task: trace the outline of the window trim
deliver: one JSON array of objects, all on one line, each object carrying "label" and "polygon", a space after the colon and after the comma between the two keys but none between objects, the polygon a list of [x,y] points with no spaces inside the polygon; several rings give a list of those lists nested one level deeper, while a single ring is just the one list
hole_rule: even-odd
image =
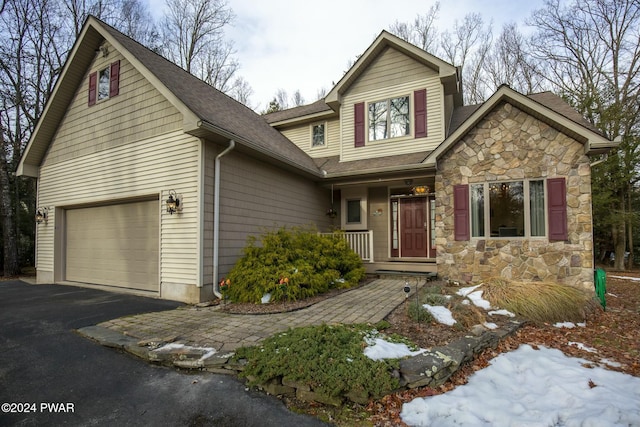
[{"label": "window trim", "polygon": [[[310,123],[310,149],[316,150],[326,148],[328,144],[327,145],[327,141],[328,121],[323,121],[321,122]],[[320,145],[314,145],[314,128],[321,125],[324,127],[323,139],[323,143]]]},{"label": "window trim", "polygon": [[[393,95],[380,99],[366,102],[365,115],[365,129],[366,141],[370,143],[380,143],[403,139],[410,139],[412,136],[414,131],[415,123],[413,100],[411,94],[402,94],[398,95]],[[387,116],[387,125],[391,128],[390,116],[391,118],[390,110],[391,100],[402,98],[406,98],[408,103],[407,119],[409,128],[408,133],[402,135],[378,139],[371,139],[371,123],[370,106],[377,103],[386,102],[387,106],[386,114]]]},{"label": "window trim", "polygon": [[[549,239],[549,225],[548,196],[547,179],[541,178],[537,178],[515,179],[473,183],[468,184],[468,220],[469,240],[484,240],[488,239],[507,240],[540,239]],[[524,236],[491,236],[490,197],[490,185],[506,183],[512,182],[523,182],[523,192],[526,196],[524,203]],[[532,181],[543,182],[543,207],[545,230],[544,234],[539,236],[531,236],[531,199],[530,184]],[[483,185],[484,195],[483,211],[484,217],[484,236],[473,236],[473,211],[472,207],[473,203],[473,186]]]},{"label": "window trim", "polygon": [[[88,80],[88,105],[90,107],[119,95],[120,91],[120,61],[119,59],[90,73]],[[100,98],[100,73],[107,72],[109,76],[106,83],[107,87],[106,96]]]},{"label": "window trim", "polygon": [[[359,188],[357,189],[343,190],[341,196],[341,228],[346,231],[358,231],[367,230],[368,222],[368,212],[367,208],[368,204],[367,195],[367,188]],[[360,222],[355,222],[351,223],[347,222],[348,216],[348,202],[359,200],[360,208]]]}]

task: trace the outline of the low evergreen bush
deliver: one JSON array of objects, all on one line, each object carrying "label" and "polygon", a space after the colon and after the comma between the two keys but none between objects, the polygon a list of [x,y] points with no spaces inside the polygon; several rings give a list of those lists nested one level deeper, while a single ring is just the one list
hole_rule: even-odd
[{"label": "low evergreen bush", "polygon": [[329,236],[321,235],[313,228],[282,228],[275,231],[266,233],[258,238],[250,236],[241,258],[231,270],[228,277],[229,285],[226,291],[226,296],[233,301],[242,302],[259,303],[265,294],[270,294],[270,301],[291,301],[307,298],[337,288],[348,288],[356,285],[366,275],[361,259],[349,246],[347,241],[339,235]]},{"label": "low evergreen bush", "polygon": [[320,325],[293,329],[269,338],[257,346],[239,348],[236,352],[234,359],[246,359],[247,362],[240,376],[250,379],[249,385],[257,385],[264,384],[275,378],[307,384],[313,391],[333,397],[340,397],[352,392],[359,393],[378,398],[399,387],[399,380],[392,375],[392,371],[400,366],[397,360],[374,361],[363,354],[366,338],[377,335],[377,330],[372,331],[370,325]]}]

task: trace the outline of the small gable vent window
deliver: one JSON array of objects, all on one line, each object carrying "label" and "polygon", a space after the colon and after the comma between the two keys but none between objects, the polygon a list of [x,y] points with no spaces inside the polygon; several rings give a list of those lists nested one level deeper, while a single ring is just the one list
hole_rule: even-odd
[{"label": "small gable vent window", "polygon": [[312,125],[312,147],[320,147],[325,146],[326,142],[325,136],[326,132],[326,123],[321,123]]},{"label": "small gable vent window", "polygon": [[98,78],[98,92],[97,99],[98,101],[109,98],[109,93],[110,71],[110,66],[99,71]]},{"label": "small gable vent window", "polygon": [[89,84],[88,105],[95,105],[97,101],[101,101],[110,98],[119,94],[120,61],[116,61],[108,66],[90,74],[89,79]]}]

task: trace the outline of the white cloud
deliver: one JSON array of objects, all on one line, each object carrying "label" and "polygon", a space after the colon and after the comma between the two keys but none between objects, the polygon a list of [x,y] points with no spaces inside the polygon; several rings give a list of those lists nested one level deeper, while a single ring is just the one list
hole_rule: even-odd
[{"label": "white cloud", "polygon": [[[299,89],[307,102],[315,101],[318,89],[324,88],[328,90],[340,79],[347,68],[348,63],[364,52],[377,35],[396,21],[410,22],[419,14],[424,14],[434,2],[415,0],[328,0],[313,3],[291,0],[256,1],[252,0],[228,0],[236,16],[234,26],[227,30],[227,36],[234,42],[241,67],[239,74],[247,80],[254,90],[253,101],[256,106],[265,107],[279,89],[285,89],[290,95]],[[460,20],[468,13],[480,13],[487,22],[493,21],[495,35],[504,22],[521,22],[536,8],[542,6],[542,0],[533,0],[525,4],[508,0],[459,0],[455,2],[442,1],[437,27],[442,30],[450,28],[456,19]],[[163,0],[149,0],[153,12],[162,9]]]}]

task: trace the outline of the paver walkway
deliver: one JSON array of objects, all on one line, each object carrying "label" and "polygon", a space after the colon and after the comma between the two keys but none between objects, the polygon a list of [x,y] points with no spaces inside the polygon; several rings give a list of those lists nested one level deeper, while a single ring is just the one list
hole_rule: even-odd
[{"label": "paver walkway", "polygon": [[322,324],[335,324],[376,323],[382,320],[406,298],[403,288],[405,283],[403,279],[378,279],[361,287],[337,295],[300,310],[283,313],[252,315],[232,314],[220,311],[219,306],[209,307],[190,307],[167,311],[150,313],[116,319],[102,323],[100,326],[143,340],[164,339],[170,336],[172,341],[195,347],[213,347],[219,352],[232,351],[241,346],[252,345],[268,337],[292,327],[298,327]]}]

